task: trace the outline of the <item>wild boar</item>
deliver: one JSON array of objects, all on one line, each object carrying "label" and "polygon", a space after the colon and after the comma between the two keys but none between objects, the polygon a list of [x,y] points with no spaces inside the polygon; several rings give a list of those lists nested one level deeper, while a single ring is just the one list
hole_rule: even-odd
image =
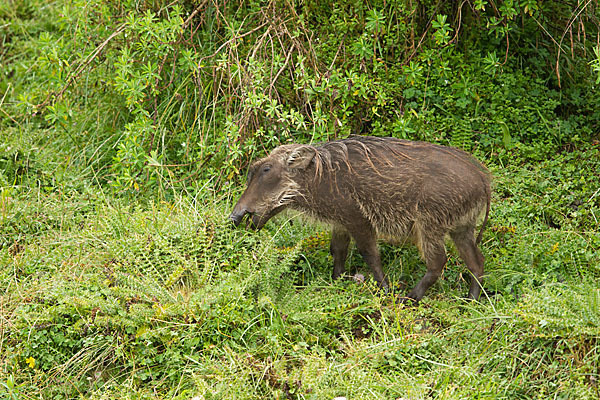
[{"label": "wild boar", "polygon": [[[470,155],[458,149],[429,143],[378,137],[351,136],[347,139],[333,141],[316,145],[293,144],[278,146],[267,156],[253,163],[249,169],[246,188],[229,217],[236,226],[248,215],[247,225],[258,230],[271,218],[288,207],[308,214],[332,226],[330,250],[333,257],[333,277],[338,278],[344,273],[349,244],[352,238],[378,284],[387,291],[389,284],[383,272],[377,242],[378,238],[394,241],[411,240],[418,248],[427,268],[425,275],[409,293],[408,298],[419,301],[427,290],[439,277],[447,260],[444,238],[449,235],[471,274],[469,297],[475,299],[479,298],[484,271],[484,258],[478,246],[488,218],[491,197],[490,176],[486,168]],[[475,237],[477,219],[485,214],[479,234]]]}]

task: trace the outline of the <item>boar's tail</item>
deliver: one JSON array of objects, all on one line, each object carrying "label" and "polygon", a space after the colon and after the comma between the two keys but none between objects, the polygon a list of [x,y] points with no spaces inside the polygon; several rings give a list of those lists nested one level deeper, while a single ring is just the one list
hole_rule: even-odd
[{"label": "boar's tail", "polygon": [[481,241],[483,232],[486,226],[488,219],[490,209],[491,197],[488,193],[486,211],[485,216],[481,227],[477,237],[476,240],[476,244],[479,244]]}]

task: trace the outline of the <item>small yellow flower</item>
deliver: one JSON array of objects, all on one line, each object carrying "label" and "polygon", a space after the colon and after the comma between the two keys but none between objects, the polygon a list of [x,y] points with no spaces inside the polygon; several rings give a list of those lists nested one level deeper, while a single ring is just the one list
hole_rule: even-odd
[{"label": "small yellow flower", "polygon": [[28,366],[33,369],[35,366],[35,359],[32,357],[30,357],[25,360]]}]

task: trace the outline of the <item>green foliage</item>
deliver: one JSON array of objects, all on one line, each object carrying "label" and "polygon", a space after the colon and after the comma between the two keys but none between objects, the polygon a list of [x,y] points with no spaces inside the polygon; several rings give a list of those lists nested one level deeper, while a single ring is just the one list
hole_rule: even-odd
[{"label": "green foliage", "polygon": [[[203,197],[192,203],[180,197],[177,201],[134,205],[93,194],[87,205],[78,197],[57,202],[54,193],[40,191],[12,201],[3,227],[26,227],[43,210],[44,219],[39,228],[10,233],[0,251],[0,278],[6,298],[2,313],[8,324],[2,339],[4,371],[0,393],[19,398],[24,394],[41,397],[231,398],[312,397],[427,397],[461,398],[476,393],[485,398],[528,398],[540,395],[592,398],[597,395],[594,382],[600,354],[600,319],[597,287],[600,239],[594,218],[600,210],[594,194],[597,189],[597,149],[569,154],[535,165],[495,167],[496,185],[491,222],[483,243],[487,273],[486,288],[490,297],[474,304],[461,299],[468,289],[467,273],[453,251],[443,276],[418,307],[402,307],[393,296],[379,294],[373,281],[332,280],[327,232],[315,232],[314,226],[277,220],[260,233],[233,230],[224,217],[229,200]],[[401,294],[417,281],[424,268],[415,251],[382,245],[386,271]],[[352,250],[349,272],[369,275],[356,251]],[[577,181],[566,178],[583,162],[590,165]]]},{"label": "green foliage", "polygon": [[[17,316],[3,343],[12,370],[26,369],[53,377],[53,384],[42,389],[47,396],[71,396],[79,390],[89,390],[128,371],[139,384],[164,377],[166,387],[179,379],[179,372],[198,351],[208,351],[227,337],[237,343],[244,343],[244,337],[256,335],[256,330],[268,329],[274,322],[264,312],[271,312],[274,302],[290,289],[292,278],[290,267],[298,252],[298,248],[279,250],[268,240],[259,241],[255,235],[232,231],[215,210],[206,209],[204,213],[195,213],[192,205],[179,204],[154,207],[148,212],[109,208],[100,211],[102,216],[80,235],[76,226],[58,243],[47,250],[47,255],[30,278],[18,272],[40,253],[34,250],[3,249],[4,258],[14,253],[13,270],[3,270],[4,277],[27,287],[28,295],[7,312]],[[86,262],[72,264],[61,256],[69,253],[72,244],[97,255]],[[87,386],[91,378],[96,382],[92,387]],[[184,333],[178,326],[188,326]],[[253,330],[246,325],[252,321]]]},{"label": "green foliage", "polygon": [[565,285],[547,286],[534,296],[527,296],[520,305],[524,320],[536,327],[539,334],[550,338],[566,333],[573,336],[578,334],[597,338],[600,333],[600,315],[598,311],[600,307],[600,292],[596,286],[585,284],[567,288]]},{"label": "green foliage", "polygon": [[[599,260],[600,56],[597,42],[599,10],[597,2],[484,0],[468,2],[412,1],[287,1],[255,2],[117,0],[0,1],[0,336],[0,398],[108,399],[329,398],[598,398],[600,353]],[[240,189],[247,163],[283,143],[325,141],[351,134],[370,134],[445,143],[476,153],[495,176],[491,219],[482,244],[486,260],[486,298],[477,304],[463,301],[469,278],[454,249],[442,277],[418,307],[402,307],[395,296],[378,292],[358,252],[352,249],[347,270],[367,276],[366,282],[332,281],[327,229],[318,225],[274,220],[260,234],[231,229],[225,217]],[[402,294],[422,276],[425,268],[416,251],[382,244],[382,257],[392,285]]]},{"label": "green foliage", "polygon": [[43,126],[58,134],[57,152],[73,152],[73,165],[82,168],[87,178],[111,184],[117,193],[166,193],[174,186],[196,191],[208,180],[218,189],[241,172],[253,157],[287,141],[319,141],[341,136],[366,133],[436,141],[471,149],[478,148],[488,153],[508,149],[523,159],[542,159],[565,148],[577,147],[597,136],[600,107],[596,81],[598,56],[596,46],[598,8],[593,2],[582,5],[532,1],[476,1],[472,6],[398,1],[367,3],[333,1],[292,6],[283,0],[262,5],[251,1],[238,7],[213,1],[161,5],[155,2],[60,1],[49,4],[35,0],[27,0],[14,9],[6,6],[0,14],[5,35],[4,66],[0,81],[4,127]]},{"label": "green foliage", "polygon": [[595,83],[598,84],[600,83],[600,46],[597,46],[593,48],[595,57],[594,59],[590,61],[591,67],[592,69],[598,76]]}]

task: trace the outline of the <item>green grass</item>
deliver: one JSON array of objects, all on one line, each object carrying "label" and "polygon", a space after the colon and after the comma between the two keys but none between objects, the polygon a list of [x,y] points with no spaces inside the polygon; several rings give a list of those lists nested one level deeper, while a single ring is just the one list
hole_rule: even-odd
[{"label": "green grass", "polygon": [[[339,395],[351,399],[596,399],[600,397],[600,157],[596,42],[598,7],[592,2],[497,2],[498,10],[467,2],[333,2],[324,7],[308,1],[289,8],[289,2],[202,2],[21,0],[0,2],[0,399],[331,399]],[[366,132],[456,145],[475,153],[494,173],[493,211],[481,246],[486,259],[486,296],[479,302],[465,301],[470,276],[452,247],[444,273],[417,307],[399,306],[397,298],[416,284],[426,270],[415,249],[381,244],[384,265],[395,294],[382,296],[370,278],[361,284],[349,279],[332,282],[327,227],[281,216],[257,233],[233,229],[225,219],[242,187],[241,176],[249,161],[281,143],[316,141]],[[370,276],[357,250],[350,251],[348,270]],[[451,34],[452,42],[437,40],[441,31]],[[571,41],[560,39],[572,27]]]},{"label": "green grass", "polygon": [[[0,396],[5,398],[164,399],[296,398],[325,399],[343,395],[349,399],[426,398],[597,398],[599,392],[600,336],[599,235],[595,221],[600,215],[597,196],[598,178],[593,168],[578,172],[580,179],[571,179],[571,172],[582,162],[598,166],[598,149],[567,155],[536,165],[493,165],[495,192],[491,221],[483,241],[489,297],[475,303],[463,300],[468,288],[468,274],[453,250],[443,276],[417,307],[401,307],[394,296],[382,296],[369,278],[364,284],[348,280],[331,281],[327,234],[322,226],[279,218],[258,233],[232,229],[225,219],[234,196],[196,198],[195,202],[183,195],[171,202],[128,201],[111,197],[105,190],[90,188],[70,194],[39,189],[4,189],[0,198],[0,222],[1,346]],[[401,294],[419,279],[425,269],[414,249],[382,245],[387,272]],[[356,251],[352,252],[349,269],[369,274]]]}]

